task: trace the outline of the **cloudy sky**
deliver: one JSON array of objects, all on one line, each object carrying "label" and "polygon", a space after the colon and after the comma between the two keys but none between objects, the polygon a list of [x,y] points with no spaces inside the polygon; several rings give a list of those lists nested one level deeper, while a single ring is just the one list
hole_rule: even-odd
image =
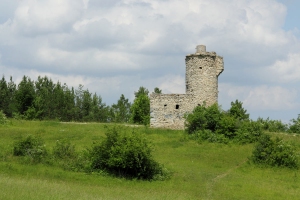
[{"label": "cloudy sky", "polygon": [[195,52],[196,45],[203,44],[207,46],[207,51],[214,51],[224,57],[224,71],[219,77],[219,101],[223,109],[229,109],[231,101],[237,99],[243,102],[253,120],[260,116],[265,118],[280,119],[286,122],[300,114],[300,1],[295,0],[135,0],[0,0],[0,72],[8,80],[10,75],[17,84],[25,74],[35,80],[39,76],[46,76],[76,88],[81,84],[91,92],[96,92],[109,105],[116,102],[122,93],[132,101],[136,92],[141,85],[152,91],[154,87],[159,87],[165,93],[185,93],[185,55]]}]

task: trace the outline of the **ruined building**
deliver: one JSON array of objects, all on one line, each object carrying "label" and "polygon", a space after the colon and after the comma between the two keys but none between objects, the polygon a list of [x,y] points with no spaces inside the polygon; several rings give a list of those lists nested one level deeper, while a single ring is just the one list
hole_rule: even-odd
[{"label": "ruined building", "polygon": [[224,69],[223,61],[223,57],[219,56],[214,52],[206,52],[206,46],[202,45],[198,45],[196,48],[196,53],[187,55],[185,59],[186,67],[186,94],[160,94],[152,93],[150,96],[150,127],[157,127],[175,129],[184,129],[184,115],[187,113],[191,113],[196,106],[202,105],[205,100],[207,107],[218,101],[218,77]]}]

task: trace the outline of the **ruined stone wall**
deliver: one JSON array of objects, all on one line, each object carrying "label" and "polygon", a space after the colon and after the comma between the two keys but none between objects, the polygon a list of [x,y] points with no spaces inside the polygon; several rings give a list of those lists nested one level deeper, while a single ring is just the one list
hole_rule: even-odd
[{"label": "ruined stone wall", "polygon": [[152,93],[150,96],[150,126],[155,127],[175,129],[183,129],[184,125],[184,115],[192,110],[195,105],[193,95],[187,94],[158,94]]},{"label": "ruined stone wall", "polygon": [[205,101],[208,106],[218,101],[218,77],[224,69],[223,58],[219,56],[214,52],[206,52],[206,47],[203,45],[198,45],[196,53],[187,55],[185,60],[186,62],[186,94],[158,94],[152,93],[150,96],[150,127],[157,127],[175,129],[184,129],[184,115],[192,112],[197,105],[201,105]]}]

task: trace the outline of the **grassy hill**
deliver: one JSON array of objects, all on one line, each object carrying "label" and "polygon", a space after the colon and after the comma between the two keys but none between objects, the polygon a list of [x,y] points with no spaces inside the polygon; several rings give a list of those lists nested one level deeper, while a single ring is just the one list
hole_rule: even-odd
[{"label": "grassy hill", "polygon": [[[121,179],[102,174],[66,171],[56,165],[46,164],[29,164],[23,160],[12,156],[13,143],[26,135],[40,135],[45,142],[47,149],[51,150],[57,140],[68,139],[76,146],[76,151],[81,151],[91,146],[94,142],[101,141],[105,136],[105,126],[115,126],[111,124],[101,124],[95,123],[85,124],[38,121],[21,121],[13,120],[10,125],[0,126],[0,189],[1,199],[73,199],[176,199],[279,199],[299,199],[300,193],[300,170],[295,170],[283,168],[261,168],[247,162],[253,148],[253,144],[248,145],[207,143],[199,143],[188,139],[183,131],[153,129],[120,125],[127,129],[135,128],[137,132],[144,133],[154,146],[154,158],[165,167],[173,173],[169,180],[161,181],[146,181]],[[293,140],[300,150],[300,137],[287,134],[276,134],[287,140]]]}]

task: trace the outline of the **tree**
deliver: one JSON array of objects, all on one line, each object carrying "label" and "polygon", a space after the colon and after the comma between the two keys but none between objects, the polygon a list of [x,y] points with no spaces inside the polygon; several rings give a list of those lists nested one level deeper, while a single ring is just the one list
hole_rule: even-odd
[{"label": "tree", "polygon": [[93,99],[92,95],[89,91],[87,88],[87,90],[83,90],[83,85],[80,84],[78,88],[75,92],[75,119],[79,121],[92,121],[94,120],[93,115]]},{"label": "tree", "polygon": [[243,103],[237,100],[235,102],[231,102],[231,107],[228,112],[230,116],[231,116],[239,120],[249,120],[249,114],[247,114],[247,110],[244,109],[242,105]]},{"label": "tree", "polygon": [[0,81],[0,110],[2,110],[6,116],[8,114],[9,100],[9,93],[6,81],[4,77],[4,75]]},{"label": "tree", "polygon": [[12,117],[13,112],[15,112],[16,111],[16,107],[14,97],[16,87],[12,80],[12,77],[10,77],[10,82],[6,82],[4,75],[0,81],[0,110],[2,110],[7,117]]},{"label": "tree", "polygon": [[131,121],[134,123],[142,124],[147,125],[150,123],[150,100],[148,96],[144,94],[142,94],[137,97],[136,97],[132,106],[131,107]]},{"label": "tree", "polygon": [[154,93],[159,94],[163,93],[162,92],[162,90],[161,90],[157,87],[154,88]]},{"label": "tree", "polygon": [[65,121],[70,121],[75,120],[75,94],[73,86],[70,90],[65,83],[63,87],[64,93],[64,105],[61,119]]},{"label": "tree", "polygon": [[92,109],[90,115],[90,119],[94,121],[105,122],[107,122],[109,117],[109,108],[106,104],[102,102],[102,100],[101,96],[97,96],[96,92],[93,96],[92,101]]},{"label": "tree", "polygon": [[53,92],[55,85],[52,81],[52,80],[45,76],[46,77],[41,77],[39,76],[37,81],[35,81],[36,96],[33,105],[36,112],[36,117],[40,119],[44,119],[46,118],[50,119],[54,118],[55,108],[54,104],[56,99],[53,95]]},{"label": "tree", "polygon": [[146,87],[141,86],[137,92],[134,92],[135,96],[136,99],[139,95],[147,95],[147,97],[149,93],[148,89],[144,88]]},{"label": "tree", "polygon": [[128,99],[127,100],[123,94],[120,97],[120,98],[117,103],[118,104],[114,104],[111,106],[111,110],[110,112],[111,116],[111,120],[114,122],[128,122],[130,118],[130,109],[131,105]]},{"label": "tree", "polygon": [[19,83],[18,88],[15,95],[16,99],[17,107],[20,114],[24,114],[33,104],[33,103],[35,96],[35,89],[33,81],[31,81],[31,79],[25,76],[23,76],[22,81]]},{"label": "tree", "polygon": [[17,112],[17,106],[15,97],[16,89],[16,85],[13,81],[11,76],[10,78],[10,80],[7,84],[8,94],[9,103],[7,111],[7,115],[8,117],[12,117],[13,115],[13,113]]}]

